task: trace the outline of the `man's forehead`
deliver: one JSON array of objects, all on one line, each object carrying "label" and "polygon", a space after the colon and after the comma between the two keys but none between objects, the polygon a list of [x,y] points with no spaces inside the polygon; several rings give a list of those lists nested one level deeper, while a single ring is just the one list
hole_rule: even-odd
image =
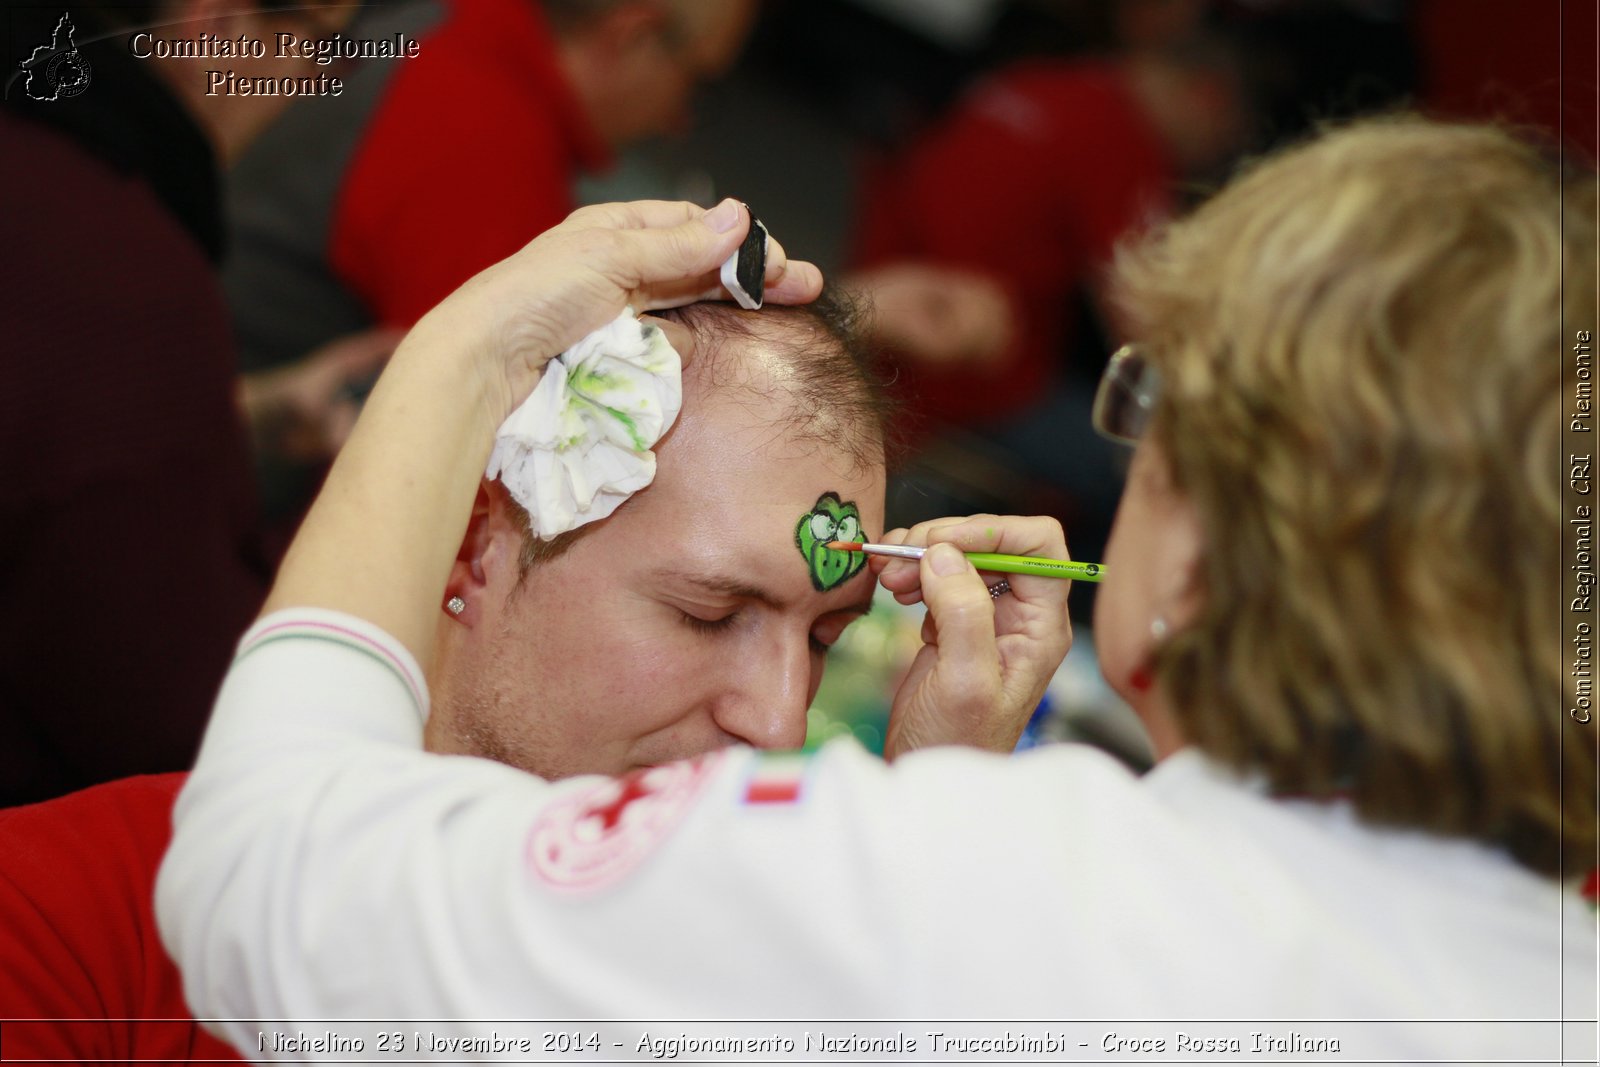
[{"label": "man's forehead", "polygon": [[628,524],[665,543],[681,546],[706,540],[733,542],[771,539],[776,532],[779,543],[793,544],[796,528],[803,517],[813,514],[823,500],[835,520],[850,515],[876,535],[881,518],[881,490],[859,483],[843,484],[836,478],[796,478],[764,479],[754,472],[733,482],[704,479],[663,480],[638,496],[635,509],[626,509]]},{"label": "man's forehead", "polygon": [[812,576],[817,532],[807,524],[815,520],[824,539],[861,540],[882,532],[882,476],[863,472],[845,478],[814,457],[776,461],[735,448],[716,448],[696,462],[691,450],[679,454],[680,464],[670,468],[663,457],[655,484],[638,494],[613,517],[613,550],[626,553],[653,571],[675,570],[683,575],[760,577],[760,587],[774,591],[775,598],[788,601],[825,588]]},{"label": "man's forehead", "polygon": [[751,503],[801,503],[800,498],[843,486],[862,492],[882,482],[882,468],[862,469],[857,457],[828,434],[818,432],[818,417],[794,410],[795,395],[785,387],[764,388],[745,382],[717,389],[685,389],[684,405],[676,424],[657,447],[656,485],[668,491],[660,495],[689,498],[723,497],[719,486],[733,490],[729,495]]},{"label": "man's forehead", "polygon": [[843,540],[881,533],[884,475],[881,465],[864,469],[855,455],[818,430],[818,419],[795,409],[798,395],[793,352],[783,352],[784,343],[812,329],[812,324],[783,320],[719,337],[715,356],[702,348],[685,374],[683,409],[675,425],[658,446],[656,481],[619,512],[638,537],[652,541],[652,553],[686,557],[704,539],[746,552],[756,562],[771,568],[780,553],[786,554],[803,578],[806,568],[797,540],[799,523],[829,494],[855,514],[856,529],[844,531]]},{"label": "man's forehead", "polygon": [[850,581],[864,568],[838,565],[842,553],[832,553],[835,565],[825,573],[816,565],[818,555],[813,538],[802,544],[801,525],[810,515],[794,517],[787,508],[777,522],[762,521],[731,525],[724,531],[701,537],[688,528],[677,529],[639,561],[652,580],[693,593],[700,592],[760,601],[781,609],[814,602],[815,597],[842,590],[846,594],[859,593],[858,584]]},{"label": "man's forehead", "polygon": [[[697,340],[695,361],[682,372],[686,408],[693,411],[703,403],[736,392],[751,394],[743,400],[787,401],[803,376],[797,362],[816,340],[817,325],[809,320],[747,313],[732,323],[701,319],[694,327]],[[734,312],[719,311],[723,316]]]}]

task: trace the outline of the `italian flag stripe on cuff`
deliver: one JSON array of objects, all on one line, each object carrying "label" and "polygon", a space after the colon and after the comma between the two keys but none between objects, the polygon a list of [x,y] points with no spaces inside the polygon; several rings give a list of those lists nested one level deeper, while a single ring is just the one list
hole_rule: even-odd
[{"label": "italian flag stripe on cuff", "polygon": [[754,761],[744,792],[744,804],[755,805],[788,804],[799,802],[806,770],[810,763],[809,756],[802,752],[784,752],[780,753],[760,753]]},{"label": "italian flag stripe on cuff", "polygon": [[295,616],[282,610],[264,618],[252,627],[240,642],[235,660],[241,659],[262,646],[286,639],[311,639],[339,644],[372,658],[394,673],[407,689],[416,708],[426,717],[428,705],[425,686],[410,666],[383,642],[359,629],[371,626],[352,617],[349,625],[330,620],[334,613],[326,613],[330,618]]}]

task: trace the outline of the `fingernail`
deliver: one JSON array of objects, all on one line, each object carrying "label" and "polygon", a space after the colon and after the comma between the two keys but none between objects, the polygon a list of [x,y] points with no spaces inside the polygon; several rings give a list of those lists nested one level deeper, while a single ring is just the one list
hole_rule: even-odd
[{"label": "fingernail", "polygon": [[928,556],[934,573],[941,576],[950,576],[960,573],[966,569],[968,565],[964,555],[953,545],[941,543],[931,547]]},{"label": "fingernail", "polygon": [[740,206],[737,200],[730,198],[723,200],[719,205],[704,216],[704,221],[709,228],[718,233],[725,233],[732,229],[738,224],[740,216]]}]

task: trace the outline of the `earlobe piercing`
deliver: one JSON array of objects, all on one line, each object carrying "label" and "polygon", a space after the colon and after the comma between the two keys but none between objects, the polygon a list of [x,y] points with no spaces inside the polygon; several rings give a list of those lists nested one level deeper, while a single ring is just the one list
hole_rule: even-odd
[{"label": "earlobe piercing", "polygon": [[448,612],[454,616],[458,616],[464,611],[466,604],[464,600],[459,596],[452,596],[446,603],[445,607]]},{"label": "earlobe piercing", "polygon": [[[1129,684],[1135,691],[1142,693],[1147,692],[1153,687],[1155,679],[1149,664],[1145,663],[1135,668],[1130,675]],[[1164,641],[1170,629],[1169,625],[1163,616],[1157,615],[1150,624],[1150,632],[1153,642],[1158,645]]]}]

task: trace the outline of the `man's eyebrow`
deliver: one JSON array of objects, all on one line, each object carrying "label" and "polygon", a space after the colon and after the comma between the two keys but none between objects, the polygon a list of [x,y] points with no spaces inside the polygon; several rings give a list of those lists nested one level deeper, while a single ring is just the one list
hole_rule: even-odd
[{"label": "man's eyebrow", "polygon": [[[787,606],[783,598],[766,589],[751,583],[748,579],[716,573],[681,569],[669,569],[662,572],[662,577],[668,580],[695,585],[713,592],[741,599],[753,600],[780,611]],[[874,596],[870,593],[862,601],[836,609],[828,614],[843,612],[856,612],[864,616],[872,610]]]},{"label": "man's eyebrow", "polygon": [[737,598],[753,600],[774,608],[781,609],[786,605],[783,600],[770,591],[752,583],[748,579],[715,573],[678,569],[668,569],[661,575],[668,580],[696,585],[713,592]]}]

